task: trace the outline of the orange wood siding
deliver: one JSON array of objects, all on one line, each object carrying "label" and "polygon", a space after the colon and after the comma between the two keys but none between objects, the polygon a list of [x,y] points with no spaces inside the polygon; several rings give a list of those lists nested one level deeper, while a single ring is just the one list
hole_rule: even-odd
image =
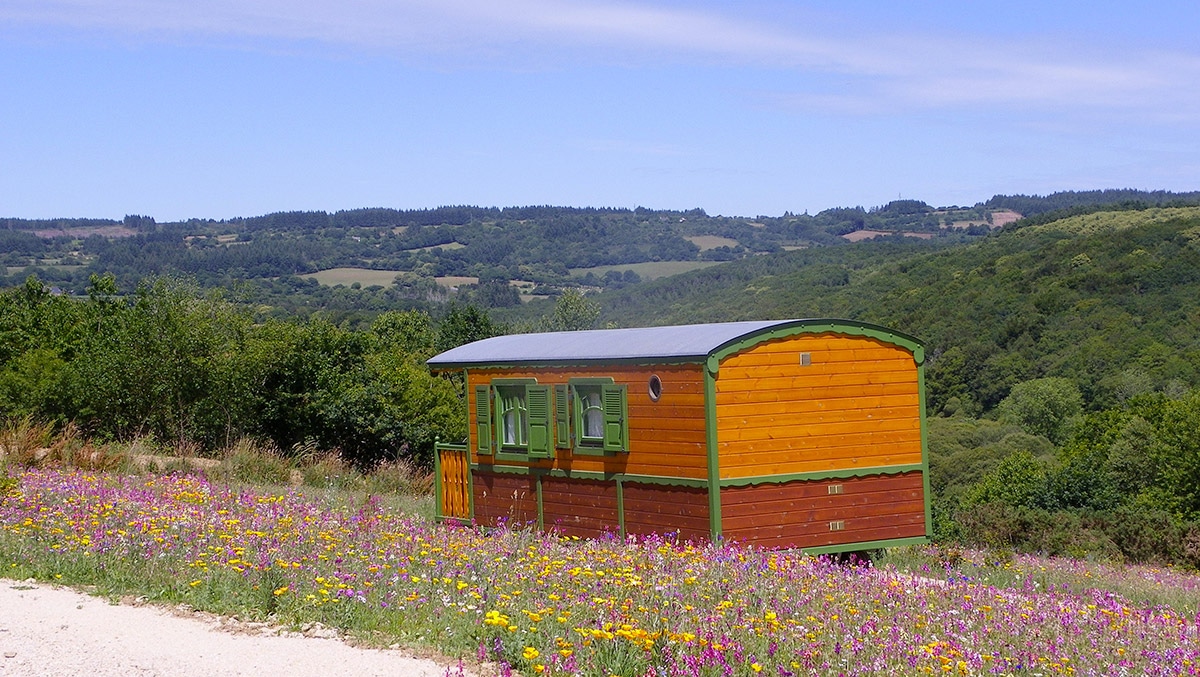
[{"label": "orange wood siding", "polygon": [[616,483],[590,480],[544,477],[542,483],[543,522],[545,529],[583,538],[598,538],[619,532]]},{"label": "orange wood siding", "polygon": [[[612,377],[615,383],[627,385],[629,452],[602,456],[575,454],[565,449],[556,449],[554,459],[502,462],[508,464],[571,470],[706,479],[706,446],[704,412],[704,378],[701,365],[633,365],[629,366],[578,368],[537,368],[470,370],[468,374],[468,413],[472,461],[490,463],[491,457],[477,455],[475,386],[489,384],[494,378],[535,378],[540,385],[566,384],[572,378]],[[651,401],[648,392],[648,381],[656,373],[663,383],[663,394],[658,402]]]},{"label": "orange wood siding", "polygon": [[710,538],[708,493],[706,488],[653,485],[625,482],[623,488],[625,530],[627,534],[677,533],[679,540],[703,541]]},{"label": "orange wood siding", "polygon": [[[921,472],[908,473],[815,481],[797,481],[780,484],[761,484],[745,487],[726,487],[721,490],[723,536],[728,540],[764,547],[816,547],[926,536],[923,483]],[[845,529],[832,531],[829,524],[841,520]],[[829,494],[830,485],[840,485],[842,493]]]},{"label": "orange wood siding", "polygon": [[[716,379],[718,444],[721,478],[737,478],[921,463],[920,408],[917,367],[910,352],[870,338],[829,334],[795,336],[761,343],[723,360]],[[801,365],[801,353],[809,353],[811,364]]]},{"label": "orange wood siding", "polygon": [[477,524],[494,527],[501,523],[518,524],[536,524],[538,517],[535,479],[528,476],[475,472],[473,476],[474,502],[474,520]]}]

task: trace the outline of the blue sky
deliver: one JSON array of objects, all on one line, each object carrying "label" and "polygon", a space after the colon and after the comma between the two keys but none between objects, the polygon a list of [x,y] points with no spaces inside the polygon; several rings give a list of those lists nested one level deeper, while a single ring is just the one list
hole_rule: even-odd
[{"label": "blue sky", "polygon": [[934,205],[973,204],[997,194],[1108,188],[1200,190],[1200,2],[896,2],[745,2],[489,0],[0,0],[0,216],[29,218],[153,216],[159,220],[245,216],[288,210],[334,210],[364,207],[422,208],[453,204],[703,208],[711,214],[755,216],[920,198]]}]

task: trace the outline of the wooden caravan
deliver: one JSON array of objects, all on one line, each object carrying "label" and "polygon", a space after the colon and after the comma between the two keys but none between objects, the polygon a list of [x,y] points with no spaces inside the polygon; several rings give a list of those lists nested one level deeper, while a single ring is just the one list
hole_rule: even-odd
[{"label": "wooden caravan", "polygon": [[455,348],[428,360],[433,369],[465,372],[470,436],[465,445],[438,445],[438,516],[492,526],[505,522],[525,523],[571,535],[671,533],[682,539],[722,539],[767,547],[801,548],[814,553],[858,550],[924,542],[930,530],[928,467],[924,428],[923,349],[918,339],[877,326],[844,320],[786,320],[500,336]]}]

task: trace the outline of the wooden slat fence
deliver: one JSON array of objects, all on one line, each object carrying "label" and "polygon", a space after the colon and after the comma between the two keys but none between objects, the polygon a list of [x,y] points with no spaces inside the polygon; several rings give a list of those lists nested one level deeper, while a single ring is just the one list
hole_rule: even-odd
[{"label": "wooden slat fence", "polygon": [[466,521],[471,520],[470,489],[470,472],[469,457],[466,446],[439,443],[435,444],[435,473],[437,481],[436,492],[436,511],[438,519],[452,519]]}]

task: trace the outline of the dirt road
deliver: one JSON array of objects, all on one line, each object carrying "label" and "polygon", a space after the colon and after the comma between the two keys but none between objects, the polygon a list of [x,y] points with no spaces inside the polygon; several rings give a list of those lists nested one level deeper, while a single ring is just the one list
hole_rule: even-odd
[{"label": "dirt road", "polygon": [[0,676],[108,677],[127,676],[204,677],[242,675],[258,677],[324,677],[333,675],[439,677],[461,674],[456,666],[451,667],[395,650],[356,649],[333,637],[333,631],[313,626],[306,634],[290,633],[261,624],[236,623],[216,616],[145,605],[119,605],[66,588],[0,578]]}]

